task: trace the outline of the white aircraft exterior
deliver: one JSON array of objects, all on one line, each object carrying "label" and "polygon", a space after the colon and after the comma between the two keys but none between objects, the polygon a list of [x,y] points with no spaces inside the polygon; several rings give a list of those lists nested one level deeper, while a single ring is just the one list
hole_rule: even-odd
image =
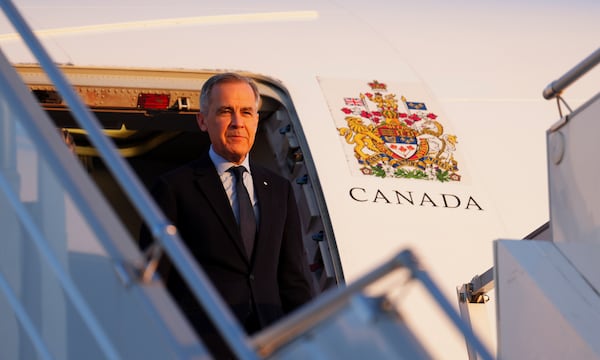
[{"label": "white aircraft exterior", "polygon": [[[162,1],[59,1],[46,4],[41,1],[25,0],[15,3],[56,63],[105,68],[141,68],[214,71],[235,70],[270,80],[287,91],[300,123],[305,154],[309,154],[328,212],[333,237],[342,267],[335,276],[349,284],[406,247],[413,249],[449,299],[456,299],[456,287],[492,266],[494,239],[522,239],[549,220],[546,131],[559,117],[555,104],[542,98],[543,88],[598,48],[600,2],[591,1],[465,1],[457,3],[431,0],[415,2],[357,1],[254,2]],[[397,301],[403,315],[435,359],[466,359],[464,339],[455,332],[423,289],[414,286],[402,289]],[[36,63],[7,21],[0,22],[0,47],[12,64]],[[570,87],[563,97],[574,109],[595,94],[600,77],[597,70],[588,74]],[[412,133],[391,132],[390,137],[407,136],[413,141],[372,143],[366,131],[386,133],[382,125],[390,118],[400,119]],[[412,161],[428,154],[433,154],[418,174]],[[382,146],[396,155],[368,162],[382,153]],[[493,335],[487,345],[494,350]]]}]

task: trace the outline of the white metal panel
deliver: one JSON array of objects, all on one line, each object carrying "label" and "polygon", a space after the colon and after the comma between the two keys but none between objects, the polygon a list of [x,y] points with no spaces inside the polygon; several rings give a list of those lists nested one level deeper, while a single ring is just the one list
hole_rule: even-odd
[{"label": "white metal panel", "polygon": [[549,185],[550,199],[550,215],[553,238],[555,242],[589,242],[600,243],[600,193],[598,189],[598,176],[600,172],[600,162],[594,160],[600,149],[600,144],[597,139],[597,135],[600,130],[600,94],[597,95],[575,112],[564,125],[555,131],[549,130],[548,136]]},{"label": "white metal panel", "polygon": [[[521,241],[499,240],[495,242],[495,277],[496,281],[498,328],[498,357],[506,359],[595,359],[600,358],[600,344],[597,340],[600,332],[600,298],[597,293],[577,270],[569,259],[561,253],[555,243],[544,241]],[[600,247],[588,244],[571,244],[597,258],[600,256]]]},{"label": "white metal panel", "polygon": [[555,245],[557,248],[589,284],[594,289],[600,294],[600,271],[598,271],[598,254],[600,254],[600,245],[596,244],[587,244],[583,246],[578,244],[570,243],[556,243]]}]

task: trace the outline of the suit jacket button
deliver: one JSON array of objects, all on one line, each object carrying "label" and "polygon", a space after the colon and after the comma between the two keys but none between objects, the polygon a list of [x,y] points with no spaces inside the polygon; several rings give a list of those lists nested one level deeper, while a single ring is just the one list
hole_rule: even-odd
[{"label": "suit jacket button", "polygon": [[251,274],[250,273],[249,278],[251,281],[254,281],[254,276],[255,275]]}]

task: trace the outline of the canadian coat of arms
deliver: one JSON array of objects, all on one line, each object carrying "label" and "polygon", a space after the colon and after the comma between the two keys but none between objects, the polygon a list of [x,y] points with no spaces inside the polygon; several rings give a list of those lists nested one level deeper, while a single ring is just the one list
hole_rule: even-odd
[{"label": "canadian coat of arms", "polygon": [[341,110],[346,116],[347,127],[338,127],[339,135],[344,137],[346,143],[354,146],[354,153],[363,174],[381,177],[409,178],[442,181],[460,181],[458,163],[454,157],[457,141],[456,135],[445,133],[444,128],[436,114],[429,112],[425,103],[407,101],[404,95],[400,98],[404,109],[400,109],[396,94],[388,93],[386,84],[375,81],[368,83],[373,92],[360,93],[358,98],[352,97],[344,98],[344,106]]}]

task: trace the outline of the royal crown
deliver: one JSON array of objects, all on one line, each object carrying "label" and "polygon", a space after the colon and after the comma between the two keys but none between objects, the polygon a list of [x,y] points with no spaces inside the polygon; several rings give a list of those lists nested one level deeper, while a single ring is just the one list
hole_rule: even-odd
[{"label": "royal crown", "polygon": [[383,83],[379,83],[377,80],[373,80],[375,81],[368,83],[372,90],[382,90],[386,91],[387,89],[387,85]]}]

